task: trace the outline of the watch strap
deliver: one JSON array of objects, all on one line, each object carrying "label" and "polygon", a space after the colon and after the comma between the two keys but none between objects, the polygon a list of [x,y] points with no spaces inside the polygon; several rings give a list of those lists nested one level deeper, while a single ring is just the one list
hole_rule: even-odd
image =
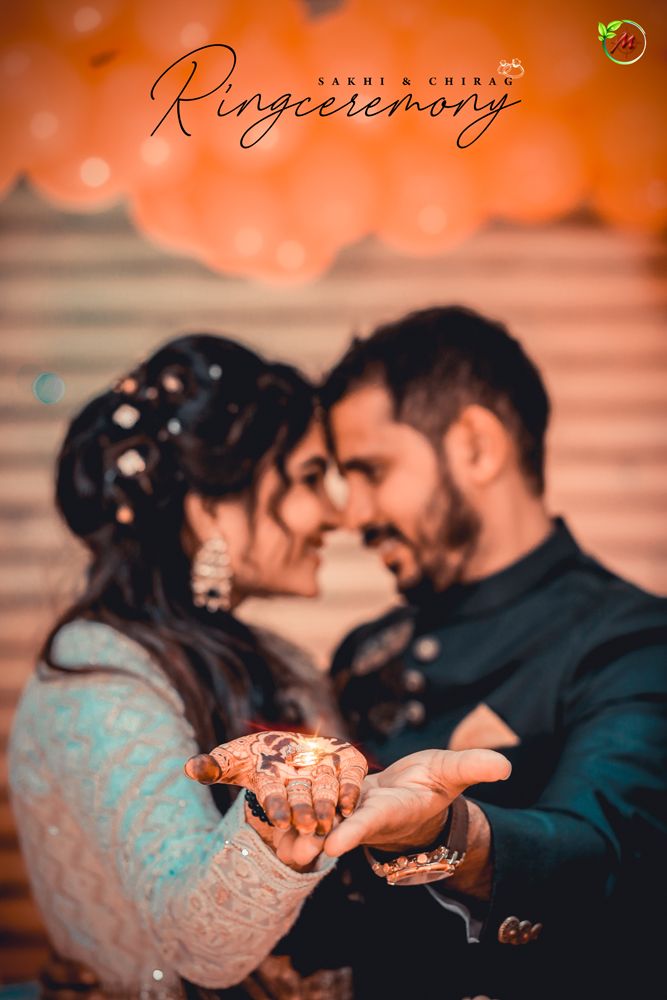
[{"label": "watch strap", "polygon": [[459,796],[450,804],[450,822],[448,834],[444,845],[450,853],[456,852],[460,857],[466,853],[468,841],[469,815],[467,804],[463,796]]},{"label": "watch strap", "polygon": [[451,803],[445,828],[447,832],[444,843],[440,842],[434,849],[430,847],[411,855],[403,855],[384,862],[376,860],[372,864],[372,871],[392,885],[400,884],[413,885],[450,877],[464,860],[467,848],[468,830],[468,808],[464,798],[460,795]]}]

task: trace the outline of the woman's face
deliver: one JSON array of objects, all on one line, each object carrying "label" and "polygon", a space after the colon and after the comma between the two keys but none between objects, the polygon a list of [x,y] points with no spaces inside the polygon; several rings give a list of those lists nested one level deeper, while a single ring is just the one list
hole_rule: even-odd
[{"label": "woman's face", "polygon": [[247,596],[287,594],[314,597],[318,592],[317,575],[325,532],[339,526],[339,513],[332,503],[325,488],[324,480],[328,462],[326,443],[322,425],[314,419],[305,435],[285,460],[286,485],[275,466],[271,465],[258,477],[253,509],[246,503],[221,503],[218,507],[217,516],[219,527],[228,544],[234,581],[233,596],[237,602]]}]

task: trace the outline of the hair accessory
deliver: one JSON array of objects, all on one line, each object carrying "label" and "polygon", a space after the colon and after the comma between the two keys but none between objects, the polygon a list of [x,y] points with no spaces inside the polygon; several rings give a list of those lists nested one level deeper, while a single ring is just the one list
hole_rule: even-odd
[{"label": "hair accessory", "polygon": [[123,404],[116,409],[112,415],[113,422],[122,428],[126,430],[133,428],[139,419],[140,413],[138,409],[128,404]]},{"label": "hair accessory", "polygon": [[219,535],[208,539],[200,546],[193,559],[191,569],[191,587],[195,606],[202,607],[213,613],[221,609],[229,610],[232,580],[232,574],[226,540]]},{"label": "hair accessory", "polygon": [[173,373],[167,372],[159,379],[164,390],[169,393],[178,393],[182,392],[184,388],[184,384],[181,378]]},{"label": "hair accessory", "polygon": [[117,457],[116,461],[116,465],[124,477],[131,477],[144,472],[146,469],[146,461],[136,449],[129,449]]},{"label": "hair accessory", "polygon": [[116,514],[116,520],[122,524],[131,524],[134,520],[134,514],[131,508],[127,504],[123,504],[118,507]]},{"label": "hair accessory", "polygon": [[216,381],[220,379],[222,375],[223,370],[221,365],[217,364],[213,364],[209,367],[208,372],[209,376],[212,380]]},{"label": "hair accessory", "polygon": [[137,379],[132,376],[126,376],[116,385],[114,391],[129,395],[135,393],[139,386]]},{"label": "hair accessory", "polygon": [[171,418],[166,425],[167,430],[170,434],[175,435],[179,434],[182,430],[182,426],[180,422],[177,418]]}]

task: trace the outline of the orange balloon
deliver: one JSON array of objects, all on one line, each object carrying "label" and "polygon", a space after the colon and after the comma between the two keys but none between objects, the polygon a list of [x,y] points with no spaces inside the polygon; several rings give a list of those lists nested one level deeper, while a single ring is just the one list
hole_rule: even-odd
[{"label": "orange balloon", "polygon": [[271,261],[273,248],[286,224],[285,210],[277,189],[270,179],[248,176],[241,172],[223,168],[219,161],[209,158],[199,166],[194,179],[195,185],[192,194],[193,219],[201,252],[208,260],[215,260],[219,269],[224,262],[237,273],[244,273],[245,267]]},{"label": "orange balloon", "polygon": [[557,218],[582,204],[590,189],[590,175],[585,158],[574,134],[567,125],[555,118],[531,114],[524,108],[511,120],[507,120],[502,131],[499,127],[484,148],[488,188],[488,208],[491,215],[523,223],[541,223]]},{"label": "orange balloon", "polygon": [[341,148],[332,137],[323,137],[316,142],[311,143],[303,150],[296,163],[281,171],[281,178],[278,182],[280,195],[285,204],[288,218],[308,235],[308,242],[319,242],[339,249],[372,232],[382,214],[381,190],[374,177],[372,162],[364,151],[351,146]]},{"label": "orange balloon", "polygon": [[437,145],[422,141],[418,148],[408,143],[387,149],[384,173],[381,184],[382,209],[377,231],[381,239],[402,251],[422,255],[440,252],[471,234],[483,220],[483,206],[475,196],[475,187],[459,150],[454,149],[445,157]]},{"label": "orange balloon", "polygon": [[24,167],[66,155],[81,129],[88,110],[88,99],[78,74],[60,54],[41,44],[25,38],[16,40],[0,50],[0,107],[6,139],[2,146],[11,148],[9,155]]},{"label": "orange balloon", "polygon": [[28,168],[27,175],[39,192],[60,206],[67,209],[91,210],[108,208],[125,193],[125,179],[117,173],[113,172],[109,163],[94,146],[85,145],[61,158],[52,159],[46,164],[34,165]]},{"label": "orange balloon", "polygon": [[617,103],[597,125],[598,172],[596,185],[592,197],[592,204],[606,220],[623,228],[638,231],[661,233],[667,222],[667,151],[665,147],[664,132],[657,126],[663,116],[662,106],[657,94],[647,95],[639,108],[629,96]]},{"label": "orange balloon", "polygon": [[44,32],[66,43],[81,42],[100,38],[104,33],[123,12],[126,5],[122,0],[93,0],[85,4],[78,0],[58,0],[57,4],[49,0],[33,0],[33,4]]},{"label": "orange balloon", "polygon": [[176,189],[166,193],[159,188],[146,185],[133,192],[129,204],[129,214],[138,230],[157,245],[169,251],[197,256],[201,245],[201,234],[196,224],[191,195],[194,185],[194,178],[187,177]]},{"label": "orange balloon", "polygon": [[249,35],[238,50],[236,63],[228,89],[216,94],[207,117],[201,124],[201,134],[210,150],[222,161],[237,169],[261,172],[287,161],[296,162],[314,130],[312,114],[298,117],[296,112],[308,110],[309,105],[300,103],[313,92],[300,57],[303,39],[295,39],[289,44],[263,38],[263,33],[259,36]]},{"label": "orange balloon", "polygon": [[198,153],[199,143],[195,136],[186,136],[178,129],[175,121],[171,121],[152,135],[158,119],[155,104],[150,97],[153,75],[152,66],[146,62],[120,66],[106,75],[95,96],[96,120],[92,126],[91,133],[115,171],[126,177],[126,184],[138,190],[144,187],[177,188],[183,181]]},{"label": "orange balloon", "polygon": [[299,283],[322,272],[332,259],[336,249],[333,240],[318,239],[292,216],[281,186],[281,179],[278,173],[259,178],[217,169],[215,161],[210,159],[197,176],[195,205],[196,229],[199,237],[200,257],[213,269],[230,273],[260,276],[264,279],[283,284]]}]

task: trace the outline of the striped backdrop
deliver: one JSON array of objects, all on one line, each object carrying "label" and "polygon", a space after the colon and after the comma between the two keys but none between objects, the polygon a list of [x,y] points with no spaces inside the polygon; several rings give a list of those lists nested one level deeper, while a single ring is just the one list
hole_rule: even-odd
[{"label": "striped backdrop", "polygon": [[[162,340],[185,330],[228,332],[275,358],[296,362],[316,376],[338,356],[351,335],[410,309],[436,303],[462,302],[507,322],[542,368],[555,403],[549,446],[549,499],[553,512],[564,512],[580,541],[615,569],[650,589],[667,593],[666,541],[664,527],[667,474],[665,459],[667,347],[665,340],[666,254],[663,243],[607,230],[584,216],[543,228],[490,227],[447,255],[423,259],[402,257],[369,241],[349,249],[325,277],[303,288],[266,288],[211,273],[193,261],[164,254],[137,235],[122,207],[91,216],[59,213],[21,186],[0,205],[1,335],[0,374],[0,754],[0,982],[32,977],[44,953],[44,936],[27,888],[7,799],[5,744],[15,702],[50,620],[76,584],[82,557],[51,510],[53,456],[69,416],[85,400]],[[255,602],[246,615],[300,639],[324,663],[333,644],[350,626],[379,612],[391,601],[391,586],[371,555],[361,553],[353,537],[341,535],[330,542],[320,601]],[[49,407],[36,401],[30,387],[41,370],[57,372],[67,385],[63,402]]]}]

